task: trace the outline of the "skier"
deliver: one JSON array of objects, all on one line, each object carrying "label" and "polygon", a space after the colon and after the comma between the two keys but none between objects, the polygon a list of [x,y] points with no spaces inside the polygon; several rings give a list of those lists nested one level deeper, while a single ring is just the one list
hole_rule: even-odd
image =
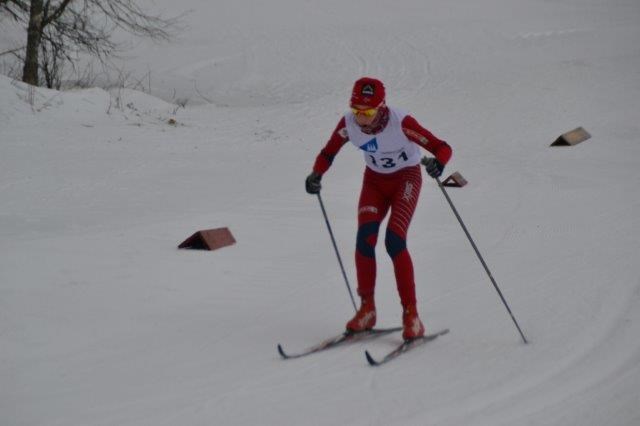
[{"label": "skier", "polygon": [[416,207],[422,183],[420,165],[420,146],[434,155],[425,165],[428,174],[434,178],[439,177],[452,154],[451,147],[424,128],[408,112],[385,105],[385,87],[380,80],[364,76],[355,82],[350,101],[350,109],[339,122],[325,146],[316,158],[312,171],[305,181],[306,192],[317,195],[321,189],[321,178],[331,165],[334,158],[342,147],[349,141],[363,152],[366,164],[359,201],[355,259],[357,274],[357,292],[361,299],[361,305],[354,317],[346,323],[346,329],[354,333],[374,328],[376,321],[376,311],[374,297],[376,274],[375,248],[381,222],[390,210],[390,216],[385,236],[385,247],[393,263],[397,287],[403,309],[403,339],[410,340],[425,335],[425,329],[419,317],[416,302],[413,264],[406,245],[408,228]]}]

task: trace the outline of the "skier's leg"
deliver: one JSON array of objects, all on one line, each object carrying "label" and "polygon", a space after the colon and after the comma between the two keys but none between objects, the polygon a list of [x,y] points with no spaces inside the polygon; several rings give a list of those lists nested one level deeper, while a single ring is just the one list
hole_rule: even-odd
[{"label": "skier's leg", "polygon": [[356,241],[355,261],[358,281],[358,293],[361,298],[372,297],[374,292],[376,275],[376,266],[375,247],[377,242],[380,224],[388,210],[389,204],[376,186],[372,184],[365,178],[362,188],[358,208],[358,229]]},{"label": "skier's leg", "polygon": [[375,248],[377,241],[380,223],[388,211],[388,203],[377,187],[365,174],[358,209],[358,229],[356,241],[355,261],[358,281],[358,293],[361,298],[361,305],[355,316],[347,323],[346,328],[352,331],[360,331],[373,328],[376,321],[376,314],[374,296],[376,272]]},{"label": "skier's leg", "polygon": [[417,205],[422,183],[422,178],[419,166],[403,170],[392,202],[391,213],[385,237],[385,246],[393,262],[398,292],[403,306],[403,318],[404,328],[403,337],[407,339],[414,338],[424,334],[424,328],[417,314],[413,263],[406,244],[408,229]]},{"label": "skier's leg", "polygon": [[422,178],[419,165],[402,171],[392,202],[391,212],[385,238],[385,246],[393,262],[398,290],[403,306],[416,303],[413,264],[406,244],[408,228],[416,208],[422,183]]}]

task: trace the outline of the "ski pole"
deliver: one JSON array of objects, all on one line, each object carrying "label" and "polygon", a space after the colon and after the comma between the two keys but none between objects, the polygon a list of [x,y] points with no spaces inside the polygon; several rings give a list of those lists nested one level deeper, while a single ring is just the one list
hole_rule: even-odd
[{"label": "ski pole", "polygon": [[[437,176],[435,179],[439,187],[442,191],[452,210],[465,233],[475,252],[491,281],[513,321],[525,344],[529,343],[528,342],[513,314],[503,295],[483,258],[459,214],[456,209],[443,185]],[[422,164],[425,164],[427,157],[422,158]]]},{"label": "ski pole", "polygon": [[318,191],[317,195],[320,205],[333,245],[339,264],[341,270],[354,308],[357,313],[357,309],[354,297],[341,259],[334,236],[331,228],[325,208],[320,194]]}]

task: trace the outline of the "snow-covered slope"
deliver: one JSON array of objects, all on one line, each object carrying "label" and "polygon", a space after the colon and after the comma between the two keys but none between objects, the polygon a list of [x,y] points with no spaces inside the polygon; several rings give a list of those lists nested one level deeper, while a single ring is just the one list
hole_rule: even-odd
[{"label": "snow-covered slope", "polygon": [[[5,425],[212,425],[287,424],[420,425],[632,425],[640,423],[640,199],[638,101],[640,94],[640,5],[635,0],[587,1],[500,0],[364,2],[309,1],[155,2],[168,13],[193,8],[183,37],[171,46],[139,45],[128,65],[141,71],[153,69],[152,92],[167,101],[129,90],[60,92],[34,89],[0,76],[0,424]],[[345,107],[353,80],[366,73],[386,81],[389,103],[406,108],[455,149],[448,171],[460,170],[470,185],[449,191],[531,344],[524,345],[441,193],[427,178],[408,240],[416,268],[421,315],[428,329],[450,328],[452,333],[379,369],[370,368],[364,358],[364,348],[379,356],[399,343],[399,334],[297,360],[281,361],[275,349],[278,341],[294,352],[340,331],[353,311],[316,198],[305,194],[302,181]],[[323,196],[352,286],[356,203],[363,165],[360,154],[345,146],[323,181]],[[399,325],[401,312],[389,259],[380,249],[377,294],[380,326]],[[239,243],[215,252],[178,251],[175,246],[197,229],[228,226]],[[583,125],[593,138],[573,148],[548,148],[557,135]],[[167,102],[173,97],[190,97],[186,110]]]}]

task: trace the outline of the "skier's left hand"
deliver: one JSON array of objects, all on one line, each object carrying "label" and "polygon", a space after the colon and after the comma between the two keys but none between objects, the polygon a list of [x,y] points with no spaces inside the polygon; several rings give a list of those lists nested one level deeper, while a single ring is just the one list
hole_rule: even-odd
[{"label": "skier's left hand", "polygon": [[445,166],[440,163],[437,159],[433,158],[427,158],[422,161],[425,166],[426,172],[433,178],[440,177],[443,171]]},{"label": "skier's left hand", "polygon": [[321,187],[321,180],[322,176],[314,172],[313,172],[305,179],[305,188],[307,193],[312,194],[319,194]]}]

